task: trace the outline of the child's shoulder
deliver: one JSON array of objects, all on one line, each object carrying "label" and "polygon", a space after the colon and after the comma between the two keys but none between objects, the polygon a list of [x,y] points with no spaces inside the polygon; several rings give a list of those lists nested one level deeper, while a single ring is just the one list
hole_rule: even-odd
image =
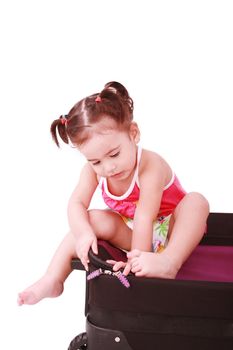
[{"label": "child's shoulder", "polygon": [[141,163],[145,165],[148,164],[154,165],[153,164],[157,165],[161,165],[165,163],[166,163],[165,159],[160,155],[157,153],[153,151],[149,150],[143,148],[142,151],[141,159]]},{"label": "child's shoulder", "polygon": [[166,179],[170,178],[172,171],[169,165],[163,157],[157,153],[146,149],[142,149],[142,151],[139,169],[139,175],[147,172],[150,173],[157,174],[157,176],[160,176]]}]

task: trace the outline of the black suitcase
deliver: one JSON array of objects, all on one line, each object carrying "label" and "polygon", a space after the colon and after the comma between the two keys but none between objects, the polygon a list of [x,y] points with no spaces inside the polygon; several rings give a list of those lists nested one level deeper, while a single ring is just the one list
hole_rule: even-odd
[{"label": "black suitcase", "polygon": [[[120,260],[125,259],[125,254],[106,242],[99,241],[99,253],[97,257],[90,251],[90,270],[87,274],[85,316],[86,314],[86,332],[74,337],[69,346],[69,350],[87,349],[92,350],[151,350],[171,350],[175,349],[184,350],[233,350],[233,213],[211,213],[208,218],[207,232],[200,244],[182,267],[175,280],[136,277],[131,273],[126,279],[121,273],[117,274],[112,272],[111,266],[104,261],[109,258]],[[73,259],[72,263],[73,269],[84,269],[78,259]]]}]

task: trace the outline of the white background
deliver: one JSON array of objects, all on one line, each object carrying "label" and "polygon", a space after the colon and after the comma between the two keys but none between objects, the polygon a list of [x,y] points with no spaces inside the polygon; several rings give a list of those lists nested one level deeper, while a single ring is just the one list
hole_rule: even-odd
[{"label": "white background", "polygon": [[65,292],[60,298],[45,300],[37,305],[20,307],[16,306],[17,293],[40,276],[44,271],[57,245],[67,230],[66,207],[69,196],[77,181],[83,160],[76,150],[66,147],[58,150],[51,140],[49,130],[51,122],[61,114],[67,113],[74,103],[85,96],[101,90],[107,81],[118,80],[127,87],[135,102],[135,118],[141,129],[143,146],[155,150],[167,159],[178,175],[187,191],[200,191],[208,198],[212,211],[233,212],[232,162],[233,64],[233,14],[232,1],[219,0],[173,1],[87,0],[45,1],[1,1],[0,10],[1,60],[0,67],[1,183],[1,227],[0,264],[1,268],[0,309],[1,326],[0,349],[48,349],[65,350],[73,336],[85,330],[84,303],[85,278],[82,272],[74,271],[65,285]]}]

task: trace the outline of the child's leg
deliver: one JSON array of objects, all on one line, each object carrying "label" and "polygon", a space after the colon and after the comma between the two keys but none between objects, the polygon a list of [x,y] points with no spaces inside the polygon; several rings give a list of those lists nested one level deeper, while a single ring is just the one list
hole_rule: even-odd
[{"label": "child's leg", "polygon": [[178,270],[190,255],[199,243],[205,233],[208,215],[209,215],[209,205],[206,199],[201,195],[197,193],[188,193],[184,198],[177,207],[174,214],[174,225],[172,229],[167,248],[164,251],[170,258]]},{"label": "child's leg", "polygon": [[132,271],[138,276],[174,278],[182,265],[201,240],[205,230],[207,218],[209,214],[209,207],[208,203],[204,197],[197,193],[189,193],[182,200],[177,207],[174,213],[174,222],[166,249],[159,254],[143,252],[136,250],[130,253],[130,255],[132,266]]},{"label": "child's leg", "polygon": [[18,305],[27,304],[34,304],[38,302],[42,299],[48,297],[56,297],[60,295],[63,291],[63,285],[65,280],[71,272],[71,260],[75,255],[74,244],[74,240],[73,235],[70,233],[65,236],[65,237],[59,246],[54,255],[44,276],[35,283],[26,289],[18,295]]},{"label": "child's leg", "polygon": [[126,250],[130,250],[131,245],[132,231],[125,223],[120,215],[110,210],[101,210],[95,209],[89,211],[89,217],[90,223],[98,239],[100,239],[108,241],[115,246]]},{"label": "child's leg", "polygon": [[[63,286],[64,282],[70,273],[71,271],[71,261],[73,257],[77,256],[75,250],[75,240],[72,234],[68,233],[59,246],[53,257],[45,274],[42,278],[19,294],[18,299],[18,305],[29,304],[34,304],[47,297],[55,297],[60,295],[63,291]],[[89,219],[94,232],[98,238],[109,241],[113,244],[128,250],[130,249],[131,239],[131,230],[126,225],[118,214],[114,213],[109,210],[91,210],[89,213]]]}]

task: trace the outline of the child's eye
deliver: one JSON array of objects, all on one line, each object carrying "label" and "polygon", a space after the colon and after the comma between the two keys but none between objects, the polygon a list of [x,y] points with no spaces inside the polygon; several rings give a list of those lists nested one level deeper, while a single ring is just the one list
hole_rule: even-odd
[{"label": "child's eye", "polygon": [[100,161],[95,161],[97,162],[92,162],[92,165],[95,166],[100,164]]},{"label": "child's eye", "polygon": [[110,157],[114,157],[112,158],[119,156],[120,152],[119,150],[118,152],[111,155]]}]

